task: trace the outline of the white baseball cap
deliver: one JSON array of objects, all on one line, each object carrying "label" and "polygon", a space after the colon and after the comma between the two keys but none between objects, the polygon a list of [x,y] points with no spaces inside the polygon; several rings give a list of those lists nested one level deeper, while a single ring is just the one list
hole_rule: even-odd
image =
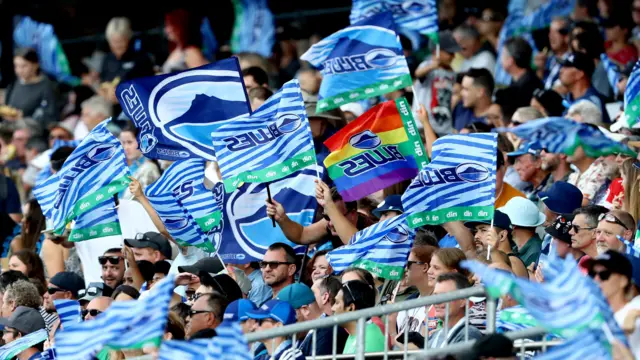
[{"label": "white baseball cap", "polygon": [[528,227],[536,227],[541,225],[546,221],[546,217],[543,213],[539,211],[537,206],[531,201],[522,197],[514,197],[507,202],[504,206],[498,209],[499,210],[508,216],[513,226]]}]

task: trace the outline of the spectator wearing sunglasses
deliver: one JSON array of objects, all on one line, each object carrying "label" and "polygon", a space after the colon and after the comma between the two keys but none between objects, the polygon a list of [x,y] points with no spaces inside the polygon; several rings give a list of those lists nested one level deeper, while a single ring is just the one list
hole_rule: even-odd
[{"label": "spectator wearing sunglasses", "polygon": [[596,240],[596,246],[598,254],[602,254],[609,250],[624,251],[624,243],[619,240],[618,236],[628,241],[632,241],[636,227],[636,224],[632,216],[627,212],[620,210],[614,210],[605,214],[601,214],[598,219],[599,220],[596,230],[595,228]]},{"label": "spectator wearing sunglasses", "polygon": [[82,310],[82,315],[85,321],[93,320],[100,314],[106,311],[113,301],[113,299],[109,297],[103,296],[99,296],[90,301],[86,309]]},{"label": "spectator wearing sunglasses", "polygon": [[583,269],[585,268],[584,264],[588,259],[596,257],[598,254],[596,244],[596,237],[595,230],[598,225],[600,215],[608,212],[608,210],[601,206],[594,206],[590,205],[576,209],[573,213],[574,216],[572,222],[570,231],[572,248],[580,251],[585,254],[580,260],[580,265]]},{"label": "spectator wearing sunglasses", "polygon": [[608,250],[592,259],[589,259],[585,264],[589,275],[600,287],[604,295],[607,299],[614,313],[619,311],[628,303],[629,299],[628,294],[633,287],[632,278],[633,271],[632,265],[628,258],[623,254],[613,250]]},{"label": "spectator wearing sunglasses", "polygon": [[216,336],[215,328],[218,327],[223,320],[223,315],[228,303],[227,299],[222,295],[214,292],[202,295],[193,304],[187,318],[186,332],[190,340],[202,338],[211,338]]},{"label": "spectator wearing sunglasses", "polygon": [[[40,330],[45,329],[45,323],[38,311],[31,308],[19,306],[9,318],[3,318],[0,322],[4,327],[2,338],[6,344],[16,341],[25,336]],[[15,359],[40,359],[39,355],[43,350],[44,341],[32,345],[15,354]]]},{"label": "spectator wearing sunglasses", "polygon": [[[258,331],[267,331],[274,328],[290,325],[296,323],[296,313],[293,307],[285,301],[275,300],[268,300],[261,308],[256,311],[249,311],[247,314],[248,318],[258,321]],[[291,340],[284,336],[262,340],[267,350],[266,354],[261,354],[255,357],[254,360],[301,360],[305,358],[301,351],[293,347]]]},{"label": "spectator wearing sunglasses", "polygon": [[102,268],[101,279],[103,280],[104,284],[113,289],[119,286],[123,282],[125,270],[124,259],[122,249],[118,248],[113,248],[107,250],[103,255],[97,258]]},{"label": "spectator wearing sunglasses", "polygon": [[125,239],[124,242],[126,246],[131,247],[136,261],[142,260],[146,260],[152,263],[162,260],[171,259],[172,257],[172,249],[166,237],[159,233],[155,232],[148,232],[144,233],[138,233],[135,237],[135,239]]},{"label": "spectator wearing sunglasses", "polygon": [[265,283],[271,287],[272,291],[272,298],[276,298],[279,292],[285,287],[294,283],[294,277],[297,268],[295,251],[289,245],[282,243],[273,243],[268,249],[264,256],[263,261],[260,262],[260,267],[262,271],[262,275]]},{"label": "spectator wearing sunglasses", "polygon": [[84,280],[78,274],[71,272],[59,272],[50,279],[49,282],[47,291],[44,295],[44,305],[48,313],[52,313],[56,312],[53,300],[65,299],[78,300],[78,293],[85,288]]}]

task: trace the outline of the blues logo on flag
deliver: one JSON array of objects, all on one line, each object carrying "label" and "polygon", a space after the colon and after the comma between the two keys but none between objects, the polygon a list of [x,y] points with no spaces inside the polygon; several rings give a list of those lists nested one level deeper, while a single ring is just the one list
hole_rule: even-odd
[{"label": "blues logo on flag", "polygon": [[106,127],[110,119],[107,119],[94,128],[66,160],[60,171],[35,187],[34,195],[41,206],[44,214],[52,220],[55,232],[60,235],[67,224],[73,220],[91,211],[102,203],[110,200],[113,196],[127,187],[130,182],[130,172],[126,162],[124,151],[118,139],[109,132]]},{"label": "blues logo on flag", "polygon": [[174,161],[192,157],[199,157],[215,161],[215,153],[211,140],[211,134],[215,128],[215,122],[241,117],[251,113],[237,58],[231,58],[214,63],[176,73],[136,79],[120,83],[116,89],[116,94],[125,114],[133,121],[139,130],[138,141],[140,149],[144,155],[150,158],[170,160]]},{"label": "blues logo on flag", "polygon": [[[240,264],[261,260],[268,247],[275,242],[283,242],[293,246],[298,253],[304,253],[304,246],[299,246],[288,241],[279,227],[273,228],[271,219],[266,216],[266,208],[267,190],[265,184],[253,183],[245,183],[235,191],[225,196],[223,213],[224,217],[224,226],[222,236],[224,240],[220,245],[219,254],[224,262]],[[305,169],[269,184],[272,198],[283,205],[289,218],[305,226],[309,225],[313,222],[317,205],[315,190],[316,169],[322,173],[322,168],[317,165],[312,165]]]},{"label": "blues logo on flag", "polygon": [[451,135],[440,138],[434,142],[432,149],[432,162],[427,166],[423,168],[402,196],[402,201],[405,212],[408,216],[408,224],[413,228],[429,224],[435,225],[458,220],[466,221],[491,219],[494,211],[497,151],[497,134],[470,134],[466,135]]},{"label": "blues logo on flag", "polygon": [[392,280],[402,280],[407,259],[415,237],[415,233],[406,223],[407,215],[403,214],[393,218],[385,220],[356,233],[350,240],[348,244],[331,251],[327,255],[327,260],[332,267],[335,273],[340,273],[350,266],[362,268],[381,278]]},{"label": "blues logo on flag", "polygon": [[312,46],[301,58],[309,62],[322,72],[323,78],[319,92],[319,100],[317,106],[317,112],[327,111],[348,103],[382,95],[412,85],[412,80],[399,38],[395,32],[396,26],[391,13],[385,12],[365,19],[333,34]]},{"label": "blues logo on flag", "polygon": [[239,184],[246,182],[258,183],[274,181],[298,171],[316,162],[316,156],[311,131],[298,81],[294,79],[288,82],[249,117],[217,122],[217,127],[212,134],[214,146],[225,187],[228,192],[235,190]]},{"label": "blues logo on flag", "polygon": [[438,42],[438,12],[436,0],[353,0],[352,8],[350,16],[351,25],[379,13],[386,12],[391,12],[397,26],[403,30],[414,31],[427,36],[436,43]]}]

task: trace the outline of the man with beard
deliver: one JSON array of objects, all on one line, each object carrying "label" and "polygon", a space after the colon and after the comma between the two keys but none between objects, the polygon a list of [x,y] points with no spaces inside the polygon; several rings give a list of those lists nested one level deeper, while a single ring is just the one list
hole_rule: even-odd
[{"label": "man with beard", "polygon": [[295,251],[289,245],[282,243],[273,243],[268,249],[264,256],[263,261],[259,262],[265,284],[271,286],[273,298],[275,299],[280,291],[287,286],[294,283],[294,276],[296,272],[296,258]]},{"label": "man with beard", "polygon": [[107,249],[103,256],[97,257],[102,269],[102,275],[101,277],[105,285],[113,289],[123,283],[125,269],[124,262],[124,258],[122,253],[122,249],[118,248]]},{"label": "man with beard", "polygon": [[518,173],[522,181],[530,183],[532,185],[524,191],[529,200],[533,201],[534,203],[538,201],[538,193],[544,189],[549,180],[549,173],[542,169],[541,150],[542,152],[541,146],[537,142],[522,144],[519,149],[506,155],[514,162],[514,168]]},{"label": "man with beard", "polygon": [[542,170],[550,173],[550,177],[544,190],[546,191],[556,182],[561,181],[566,182],[573,171],[570,166],[566,154],[558,154],[550,153],[543,149],[540,154],[542,162],[541,166]]},{"label": "man with beard", "polygon": [[[72,272],[59,272],[49,280],[48,288],[43,297],[44,307],[47,313],[56,313],[56,309],[54,304],[54,300],[65,299],[78,300],[78,292],[83,289],[85,289],[84,279],[77,274]],[[50,333],[50,338],[52,338],[60,324],[59,318],[52,326]]]}]

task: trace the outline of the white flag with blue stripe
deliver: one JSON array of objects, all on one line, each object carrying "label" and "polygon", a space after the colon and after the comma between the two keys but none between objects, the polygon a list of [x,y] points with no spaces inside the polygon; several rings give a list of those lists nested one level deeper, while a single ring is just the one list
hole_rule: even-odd
[{"label": "white flag with blue stripe", "polygon": [[602,53],[600,56],[601,61],[603,66],[606,71],[606,73],[609,84],[613,91],[615,97],[617,97],[619,92],[618,89],[617,84],[620,78],[620,70],[618,66],[610,59],[606,53]]},{"label": "white flag with blue stripe", "polygon": [[[185,246],[194,246],[210,252],[215,251],[216,245],[207,234],[222,223],[222,203],[214,198],[214,193],[206,189],[203,184],[204,178],[205,160],[193,158],[186,160],[178,161],[174,163],[164,172],[160,178],[146,188],[145,194],[175,241]],[[201,224],[200,229],[195,224]]]},{"label": "white flag with blue stripe", "polygon": [[211,339],[197,339],[188,341],[177,340],[163,341],[160,348],[158,360],[173,360],[177,359],[186,360],[198,360],[203,359],[207,356],[207,352]]},{"label": "white flag with blue stripe", "polygon": [[210,343],[207,353],[207,360],[250,360],[253,358],[250,353],[248,344],[244,336],[241,328],[238,322],[231,323],[223,322],[216,330],[217,334]]},{"label": "white flag with blue stripe", "polygon": [[617,131],[623,124],[630,128],[634,127],[640,120],[640,60],[635,65],[628,79],[624,95],[624,112],[619,121],[621,123],[612,125],[612,131]]},{"label": "white flag with blue stripe", "polygon": [[216,127],[211,135],[226,191],[232,193],[241,183],[264,183],[280,179],[300,170],[316,162],[315,150],[311,131],[298,81],[294,79],[286,83],[258,109],[248,117],[230,120],[222,120],[215,123]]},{"label": "white flag with blue stripe", "polygon": [[116,207],[114,198],[113,197],[107,201],[101,203],[91,210],[91,212],[85,213],[77,218],[69,235],[68,240],[74,242],[89,240],[111,236],[121,235],[122,233]]},{"label": "white flag with blue stripe", "polygon": [[392,280],[402,280],[407,259],[415,237],[415,232],[406,223],[407,217],[404,213],[393,218],[387,219],[356,233],[350,240],[348,244],[331,251],[326,256],[335,273],[340,273],[350,266],[362,268],[381,278]]},{"label": "white flag with blue stripe", "polygon": [[48,333],[46,329],[41,329],[25,336],[23,336],[1,347],[0,348],[0,359],[12,359],[25,350],[31,347],[43,342],[48,339]]},{"label": "white flag with blue stripe", "polygon": [[113,349],[141,349],[148,346],[159,347],[165,330],[169,309],[169,304],[174,290],[174,276],[170,275],[156,284],[150,291],[149,295],[142,300],[119,302],[115,302],[103,313],[93,320],[83,322],[56,332],[55,337],[56,352],[59,358],[73,360],[90,358],[106,346]]},{"label": "white flag with blue stripe", "polygon": [[79,301],[75,300],[63,299],[54,300],[54,304],[55,308],[60,320],[63,327],[68,326],[72,326],[82,321],[82,317],[81,308]]},{"label": "white flag with blue stripe", "polygon": [[402,196],[402,201],[405,212],[408,216],[408,225],[413,228],[429,224],[437,225],[447,222],[460,220],[466,221],[491,219],[494,211],[497,150],[497,134],[483,134],[451,135],[442,137],[435,141],[432,147],[432,162],[423,168]]},{"label": "white flag with blue stripe", "polygon": [[78,217],[91,211],[103,202],[108,200],[128,186],[130,173],[120,141],[109,132],[107,125],[110,119],[106,119],[92,130],[67,159],[60,171],[35,187],[34,194],[46,216],[52,220],[55,232],[60,235],[67,224]]},{"label": "white flag with blue stripe", "polygon": [[416,0],[412,1],[400,0],[353,0],[349,23],[354,24],[376,14],[384,12],[391,12],[398,27],[407,30],[414,31],[427,36],[437,44],[438,38],[437,34],[439,29],[438,20],[438,9],[436,0]]},{"label": "white flag with blue stripe", "polygon": [[608,340],[602,331],[591,330],[582,332],[580,335],[563,342],[556,346],[551,347],[548,351],[535,357],[536,360],[599,360],[612,359],[612,350]]}]

